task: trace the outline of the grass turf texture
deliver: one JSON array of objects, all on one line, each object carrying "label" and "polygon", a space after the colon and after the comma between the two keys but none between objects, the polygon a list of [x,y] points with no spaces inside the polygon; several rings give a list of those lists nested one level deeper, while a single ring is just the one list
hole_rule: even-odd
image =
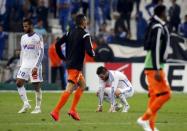
[{"label": "grass turf texture", "polygon": [[[31,101],[30,102],[33,108],[26,113],[22,114],[17,114],[18,110],[22,107],[22,103],[17,93],[9,93],[0,93],[0,131],[125,131],[140,131],[142,130],[136,123],[137,118],[145,111],[146,107],[147,99],[148,99],[146,94],[135,94],[133,98],[129,99],[129,101],[131,108],[128,113],[115,112],[117,113],[108,113],[107,111],[109,107],[109,103],[104,103],[104,112],[100,113],[95,112],[97,105],[97,99],[94,93],[85,93],[81,99],[78,107],[78,111],[81,117],[81,121],[76,121],[67,115],[68,110],[70,106],[73,94],[65,106],[61,111],[60,118],[60,122],[54,122],[49,114],[59,99],[60,93],[43,93],[42,114],[29,114],[35,106],[35,97],[34,93],[28,93],[28,97]],[[186,105],[187,95],[180,93],[174,93],[171,100],[159,111],[156,127],[162,131],[183,131],[187,130],[187,103]]]}]

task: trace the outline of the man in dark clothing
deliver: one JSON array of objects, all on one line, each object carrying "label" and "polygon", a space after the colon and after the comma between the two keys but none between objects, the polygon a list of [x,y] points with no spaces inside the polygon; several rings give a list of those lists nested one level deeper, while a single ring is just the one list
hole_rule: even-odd
[{"label": "man in dark clothing", "polygon": [[113,51],[112,50],[105,41],[103,37],[104,36],[100,36],[98,43],[98,46],[95,51],[95,61],[100,62],[112,62],[114,57]]},{"label": "man in dark clothing", "polygon": [[129,30],[130,33],[131,31],[131,27],[130,29],[131,25],[130,23],[131,15],[131,14],[133,10],[133,2],[134,4],[133,0],[118,0],[117,9],[117,10],[120,14],[124,21],[126,22],[128,30]]},{"label": "man in dark clothing", "polygon": [[39,4],[36,10],[37,14],[37,18],[38,18],[42,19],[44,28],[47,29],[48,27],[48,22],[47,24],[48,16],[48,8],[44,6],[44,2],[45,1],[41,0],[39,2]]},{"label": "man in dark clothing", "polygon": [[184,22],[179,25],[179,34],[184,37],[187,38],[187,15],[186,13],[184,20]]},{"label": "man in dark clothing", "polygon": [[[56,49],[57,53],[62,60],[63,58],[66,62],[67,69],[68,75],[68,82],[66,88],[66,89],[62,94],[60,99],[54,110],[51,113],[51,115],[55,121],[58,121],[59,117],[59,112],[61,108],[65,105],[69,97],[73,91],[75,86],[77,86],[71,108],[70,109],[68,113],[72,118],[76,120],[80,120],[80,118],[76,110],[76,107],[79,101],[84,89],[86,85],[84,78],[81,71],[82,71],[85,54],[86,50],[87,54],[93,57],[95,54],[92,48],[91,37],[90,39],[90,34],[85,31],[84,29],[86,28],[87,24],[87,17],[82,14],[79,15],[77,15],[76,19],[76,23],[77,27],[64,35],[56,44]],[[66,43],[66,56],[63,55],[61,49],[61,45],[65,44],[63,43]]]},{"label": "man in dark clothing", "polygon": [[8,36],[7,33],[6,34],[3,30],[3,26],[4,25],[0,24],[0,60],[3,59],[3,53],[5,48],[6,40]]},{"label": "man in dark clothing", "polygon": [[170,16],[169,23],[169,30],[172,31],[177,32],[178,28],[178,24],[179,25],[181,20],[180,17],[180,13],[181,11],[180,7],[176,2],[176,0],[172,0],[172,5],[169,9],[169,18]]},{"label": "man in dark clothing", "polygon": [[165,76],[165,73],[163,69],[164,65],[164,61],[165,61],[167,57],[169,52],[168,52],[170,41],[170,37],[168,29],[166,25],[166,7],[163,5],[158,5],[154,10],[154,15],[152,18],[149,26],[151,26],[150,34],[150,46],[151,47],[147,48],[147,53],[145,61],[145,67],[144,72],[146,76],[146,79],[148,83],[149,99],[147,109],[143,115],[137,120],[137,123],[141,126],[142,126],[145,131],[153,131],[158,130],[155,126],[156,117],[160,108],[170,99],[171,95],[171,91],[170,87],[167,83]]}]

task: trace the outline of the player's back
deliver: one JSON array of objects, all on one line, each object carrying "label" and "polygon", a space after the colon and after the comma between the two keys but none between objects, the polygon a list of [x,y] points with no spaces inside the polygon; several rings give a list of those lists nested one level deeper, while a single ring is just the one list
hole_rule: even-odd
[{"label": "player's back", "polygon": [[72,68],[76,69],[81,70],[83,66],[83,63],[85,55],[85,51],[84,38],[86,34],[89,34],[83,29],[79,27],[76,27],[76,28],[70,31],[70,33],[69,31],[67,35],[66,46],[66,57],[67,61],[66,59],[67,68]]},{"label": "player's back", "polygon": [[108,71],[112,74],[112,75],[114,79],[117,78],[120,80],[122,80],[127,79],[126,75],[119,71],[111,70]]}]

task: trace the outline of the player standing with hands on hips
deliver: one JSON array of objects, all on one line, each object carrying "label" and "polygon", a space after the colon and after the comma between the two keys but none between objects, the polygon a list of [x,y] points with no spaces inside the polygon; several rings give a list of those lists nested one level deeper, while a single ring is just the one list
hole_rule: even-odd
[{"label": "player standing with hands on hips", "polygon": [[29,109],[31,108],[30,104],[29,104],[24,85],[25,81],[27,81],[29,78],[35,90],[36,100],[36,104],[35,109],[30,113],[36,114],[41,112],[41,108],[42,94],[40,84],[43,80],[42,75],[42,61],[44,52],[43,37],[37,34],[33,31],[33,24],[31,20],[29,19],[24,19],[23,22],[23,26],[24,32],[27,34],[22,35],[21,40],[21,45],[20,64],[20,68],[17,75],[16,85],[17,85],[18,92],[24,104],[22,108],[18,113],[24,113]]},{"label": "player standing with hands on hips", "polygon": [[[68,82],[66,88],[66,89],[62,94],[59,101],[56,106],[50,114],[55,121],[59,121],[59,114],[60,110],[66,103],[69,97],[72,93],[77,86],[74,96],[71,107],[68,113],[72,118],[76,120],[80,120],[80,118],[77,112],[76,108],[81,96],[82,96],[83,92],[83,91],[86,86],[85,80],[82,73],[83,64],[85,55],[85,51],[86,51],[88,55],[92,57],[95,56],[92,46],[90,34],[85,31],[87,24],[87,19],[85,15],[81,14],[80,14],[76,16],[76,28],[72,30],[71,30],[67,33],[56,43],[56,51],[60,58],[66,61],[67,70],[68,74]],[[62,44],[66,44],[66,56],[63,55],[61,49],[61,45],[64,45]]]}]

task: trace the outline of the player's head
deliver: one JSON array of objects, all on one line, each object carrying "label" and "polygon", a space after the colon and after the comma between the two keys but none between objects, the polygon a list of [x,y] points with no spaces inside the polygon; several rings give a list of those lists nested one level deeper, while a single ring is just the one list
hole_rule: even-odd
[{"label": "player's head", "polygon": [[23,28],[25,33],[31,33],[33,30],[33,24],[31,19],[27,19],[27,18],[23,20]]},{"label": "player's head", "polygon": [[104,81],[108,80],[109,75],[108,71],[105,67],[101,66],[99,68],[98,66],[96,73],[100,79],[102,79]]},{"label": "player's head", "polygon": [[163,20],[166,21],[167,18],[166,13],[166,7],[163,5],[159,5],[155,7],[154,10],[154,15],[156,15]]},{"label": "player's head", "polygon": [[83,14],[79,14],[76,16],[76,20],[74,21],[76,21],[76,25],[81,27],[85,29],[87,25],[87,19],[85,15]]}]

